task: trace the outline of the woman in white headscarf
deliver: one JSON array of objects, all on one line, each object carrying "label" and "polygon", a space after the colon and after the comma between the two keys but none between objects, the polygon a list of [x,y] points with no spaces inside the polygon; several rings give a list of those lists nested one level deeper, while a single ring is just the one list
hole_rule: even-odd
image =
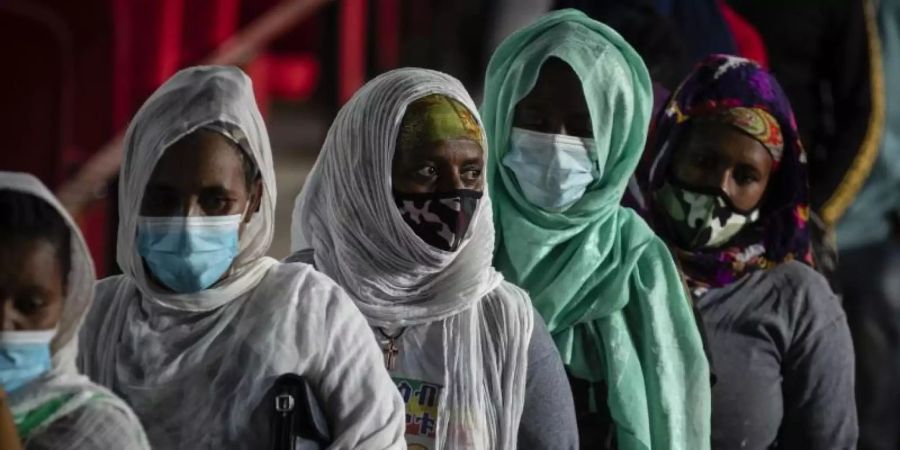
[{"label": "woman in white headscarf", "polygon": [[128,406],[106,389],[92,383],[76,369],[77,332],[92,301],[94,288],[94,268],[80,231],[68,214],[40,181],[28,174],[0,172],[0,384],[7,394],[6,401],[12,412],[18,435],[25,449],[69,448],[74,449],[145,449],[149,447],[140,422]]},{"label": "woman in white headscarf", "polygon": [[363,318],[339,286],[304,264],[281,264],[265,255],[273,236],[275,178],[267,132],[255,103],[249,78],[235,67],[194,67],[178,72],[146,101],[128,128],[119,188],[118,262],[124,273],[98,282],[97,299],[82,332],[82,366],[91,378],[119,393],[141,418],[153,446],[160,448],[264,448],[270,442],[275,403],[266,399],[275,379],[286,372],[303,376],[323,409],[331,436],[331,448],[401,448],[404,416],[401,401],[381,363],[381,357]]},{"label": "woman in white headscarf", "polygon": [[310,262],[347,290],[374,330],[384,353],[385,363],[407,404],[407,443],[414,449],[449,449],[578,448],[572,400],[559,356],[542,322],[535,315],[525,292],[507,282],[491,267],[494,235],[490,202],[482,173],[487,154],[483,128],[472,100],[457,79],[441,73],[422,69],[400,69],[381,75],[364,86],[340,111],[329,132],[317,162],[296,202],[292,228],[294,254],[290,259]]}]

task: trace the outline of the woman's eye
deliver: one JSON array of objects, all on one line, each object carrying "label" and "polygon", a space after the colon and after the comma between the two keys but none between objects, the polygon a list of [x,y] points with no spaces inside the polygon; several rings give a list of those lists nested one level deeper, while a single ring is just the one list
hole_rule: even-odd
[{"label": "woman's eye", "polygon": [[426,177],[431,177],[435,175],[436,173],[436,169],[432,166],[424,166],[419,169],[418,169],[416,173],[421,176]]},{"label": "woman's eye", "polygon": [[740,185],[746,185],[757,182],[759,181],[759,177],[754,173],[750,171],[746,170],[739,170],[741,169],[735,171],[734,178],[736,182]]},{"label": "woman's eye", "polygon": [[214,212],[223,212],[229,210],[233,200],[225,197],[212,197],[208,198],[203,198],[201,205],[204,210],[209,213]]},{"label": "woman's eye", "polygon": [[593,138],[592,124],[589,118],[585,121],[581,120],[574,121],[566,124],[567,134],[572,136],[576,136],[582,138]]},{"label": "woman's eye", "polygon": [[44,300],[36,296],[28,296],[24,297],[16,298],[14,305],[17,310],[26,315],[30,315],[42,309],[47,304]]},{"label": "woman's eye", "polygon": [[548,127],[548,122],[544,114],[534,109],[519,109],[514,120],[515,126],[532,130],[541,131],[545,131]]},{"label": "woman's eye", "polygon": [[164,194],[151,194],[146,197],[144,201],[144,209],[152,215],[164,215],[173,211],[178,211],[179,207],[179,200],[176,195]]},{"label": "woman's eye", "polygon": [[462,173],[464,179],[471,181],[476,181],[480,178],[482,174],[482,170],[480,169],[467,169]]}]

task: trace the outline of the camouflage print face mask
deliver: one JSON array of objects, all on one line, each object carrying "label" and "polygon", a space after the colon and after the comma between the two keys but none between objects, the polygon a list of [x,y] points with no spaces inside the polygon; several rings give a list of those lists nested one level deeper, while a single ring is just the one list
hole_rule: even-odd
[{"label": "camouflage print face mask", "polygon": [[688,187],[677,182],[667,181],[656,193],[657,199],[667,220],[674,231],[679,246],[686,250],[720,247],[727,243],[747,225],[759,219],[759,207],[745,212],[734,206],[726,194],[718,189]]},{"label": "camouflage print face mask", "polygon": [[418,236],[425,242],[435,247],[445,251],[455,252],[463,241],[468,230],[479,201],[483,194],[479,191],[464,189],[460,189],[449,192],[443,193],[428,193],[416,194],[393,192],[394,199],[403,219]]}]

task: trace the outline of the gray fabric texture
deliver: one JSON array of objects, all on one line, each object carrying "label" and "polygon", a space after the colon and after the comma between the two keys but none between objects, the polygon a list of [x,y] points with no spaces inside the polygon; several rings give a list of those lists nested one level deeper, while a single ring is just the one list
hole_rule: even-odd
[{"label": "gray fabric texture", "polygon": [[717,382],[712,391],[712,449],[855,449],[858,434],[854,387],[854,353],[845,315],[836,297],[823,277],[811,268],[799,262],[787,262],[766,271],[757,271],[728,286],[712,290],[699,299],[697,304],[708,333],[710,347],[716,364]]},{"label": "gray fabric texture", "polygon": [[572,395],[562,363],[561,358],[543,320],[535,313],[535,323],[528,351],[528,365],[524,408],[519,427],[518,448],[522,450],[579,449],[578,432]]}]

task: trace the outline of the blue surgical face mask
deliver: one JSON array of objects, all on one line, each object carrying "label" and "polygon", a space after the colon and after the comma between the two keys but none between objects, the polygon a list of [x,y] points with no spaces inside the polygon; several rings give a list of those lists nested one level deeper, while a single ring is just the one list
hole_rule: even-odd
[{"label": "blue surgical face mask", "polygon": [[513,127],[510,136],[510,149],[502,161],[514,174],[525,198],[535,206],[551,212],[563,212],[583,196],[587,188],[596,178],[596,163],[590,158],[594,153],[594,139],[563,135],[542,133]]},{"label": "blue surgical face mask", "polygon": [[7,392],[15,391],[51,369],[51,358],[50,343],[56,332],[55,328],[50,330],[30,331],[8,331],[0,332],[0,383]]},{"label": "blue surgical face mask", "polygon": [[218,281],[230,267],[239,250],[239,230],[243,215],[230,215],[228,216],[196,217],[140,217],[138,221],[137,244],[139,253],[156,279],[177,293],[191,293],[206,289]]}]

